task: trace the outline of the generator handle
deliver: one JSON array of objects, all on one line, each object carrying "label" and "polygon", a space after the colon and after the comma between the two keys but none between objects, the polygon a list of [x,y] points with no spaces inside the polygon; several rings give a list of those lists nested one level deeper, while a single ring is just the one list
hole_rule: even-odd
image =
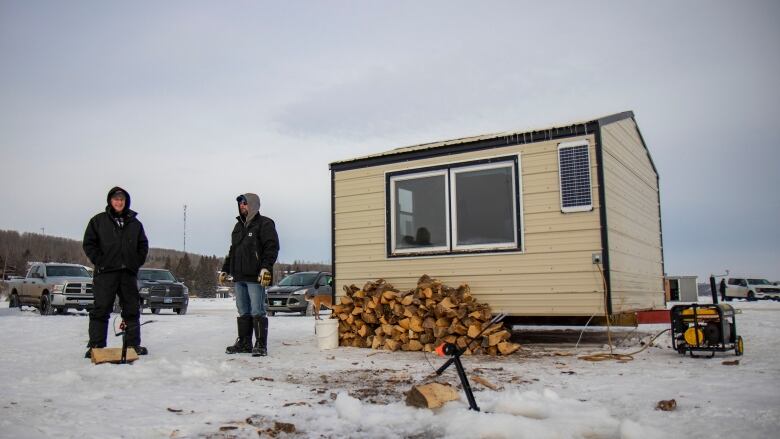
[{"label": "generator handle", "polygon": [[713,304],[717,305],[719,303],[718,300],[717,286],[716,285],[715,277],[712,273],[709,279],[711,292],[713,303]]}]

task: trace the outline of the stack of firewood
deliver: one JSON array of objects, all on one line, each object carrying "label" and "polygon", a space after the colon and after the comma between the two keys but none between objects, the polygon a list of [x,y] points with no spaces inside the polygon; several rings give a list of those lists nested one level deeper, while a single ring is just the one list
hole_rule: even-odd
[{"label": "stack of firewood", "polygon": [[361,347],[378,349],[431,352],[443,342],[454,344],[460,348],[467,348],[465,354],[509,355],[519,349],[520,345],[508,341],[510,335],[501,322],[485,327],[492,317],[490,307],[486,304],[477,303],[471,294],[468,285],[452,288],[424,274],[419,280],[416,289],[401,292],[382,279],[368,282],[361,289],[354,285],[342,287],[347,295],[340,297],[340,304],[334,305],[332,317],[339,319],[339,342],[341,346]]}]

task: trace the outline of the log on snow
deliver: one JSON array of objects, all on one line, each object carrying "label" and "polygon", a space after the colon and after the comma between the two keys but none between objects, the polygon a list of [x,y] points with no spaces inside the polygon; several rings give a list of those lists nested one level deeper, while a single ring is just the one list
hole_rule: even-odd
[{"label": "log on snow", "polygon": [[437,383],[430,383],[428,384],[413,386],[407,394],[406,405],[422,408],[437,408],[441,407],[447,402],[459,399],[459,394],[453,387],[445,384]]}]

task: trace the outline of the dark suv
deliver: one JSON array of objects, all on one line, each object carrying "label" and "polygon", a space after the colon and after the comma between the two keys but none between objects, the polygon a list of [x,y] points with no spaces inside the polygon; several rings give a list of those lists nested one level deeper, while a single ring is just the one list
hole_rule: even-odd
[{"label": "dark suv", "polygon": [[288,275],[277,284],[267,289],[268,307],[268,314],[272,316],[277,312],[298,312],[302,315],[306,315],[309,308],[309,303],[305,300],[304,296],[307,291],[317,290],[322,287],[331,285],[332,281],[332,276],[330,272],[299,272]]}]

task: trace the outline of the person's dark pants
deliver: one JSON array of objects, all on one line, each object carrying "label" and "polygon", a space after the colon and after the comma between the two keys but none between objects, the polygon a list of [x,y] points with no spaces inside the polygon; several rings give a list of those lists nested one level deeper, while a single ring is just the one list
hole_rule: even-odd
[{"label": "person's dark pants", "polygon": [[89,347],[105,347],[109,321],[115,298],[117,295],[122,310],[121,315],[126,325],[126,338],[128,346],[140,346],[139,297],[136,275],[124,270],[96,274],[93,280],[94,306],[89,315]]}]

